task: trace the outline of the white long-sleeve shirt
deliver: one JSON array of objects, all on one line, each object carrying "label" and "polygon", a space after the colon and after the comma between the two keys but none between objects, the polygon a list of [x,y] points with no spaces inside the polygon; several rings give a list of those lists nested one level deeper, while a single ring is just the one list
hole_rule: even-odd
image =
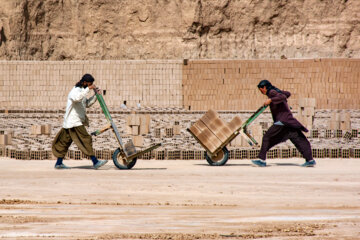
[{"label": "white long-sleeve shirt", "polygon": [[89,107],[95,103],[97,99],[96,99],[95,95],[91,97],[88,100],[86,97],[89,92],[89,88],[88,87],[84,88],[77,87],[73,87],[68,96],[66,110],[66,114],[65,112],[64,119],[63,128],[67,129],[83,125],[87,125],[86,107]]}]

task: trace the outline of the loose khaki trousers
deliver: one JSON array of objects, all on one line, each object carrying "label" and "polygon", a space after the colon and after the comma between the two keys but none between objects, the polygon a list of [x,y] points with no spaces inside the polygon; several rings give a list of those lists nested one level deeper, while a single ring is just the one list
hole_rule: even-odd
[{"label": "loose khaki trousers", "polygon": [[52,146],[52,151],[54,155],[55,156],[59,158],[64,158],[72,142],[74,142],[83,153],[89,156],[95,156],[94,151],[92,145],[92,139],[91,137],[86,130],[85,126],[81,125],[83,126],[74,127],[69,129],[66,129],[62,128],[58,133],[53,141]]}]

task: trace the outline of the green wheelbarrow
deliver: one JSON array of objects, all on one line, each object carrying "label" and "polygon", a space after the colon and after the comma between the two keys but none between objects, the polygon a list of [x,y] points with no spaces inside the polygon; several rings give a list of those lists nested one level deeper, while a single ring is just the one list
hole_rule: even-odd
[{"label": "green wheelbarrow", "polygon": [[[229,156],[229,152],[226,146],[234,139],[240,134],[246,139],[250,146],[257,146],[258,144],[256,140],[251,136],[247,130],[249,126],[268,106],[262,106],[254,113],[242,124],[231,132],[218,144],[212,145],[206,144],[203,139],[201,139],[205,131],[211,132],[212,133],[216,132],[217,128],[208,129],[199,129],[199,127],[192,127],[196,125],[196,123],[191,127],[186,130],[202,145],[206,151],[205,158],[209,165],[214,166],[220,166],[225,165],[228,160]],[[207,137],[212,136],[208,134]],[[217,140],[213,138],[212,141]],[[211,127],[212,124],[208,124]]]},{"label": "green wheelbarrow", "polygon": [[145,149],[141,151],[137,151],[132,141],[130,141],[124,144],[117,128],[113,121],[108,109],[105,103],[103,96],[94,90],[98,101],[106,118],[108,122],[106,126],[99,130],[92,132],[91,135],[96,136],[110,129],[112,129],[119,144],[119,148],[115,150],[112,156],[113,161],[115,166],[120,169],[131,169],[136,164],[137,158],[144,154],[153,150],[161,146],[161,143],[156,144]]}]

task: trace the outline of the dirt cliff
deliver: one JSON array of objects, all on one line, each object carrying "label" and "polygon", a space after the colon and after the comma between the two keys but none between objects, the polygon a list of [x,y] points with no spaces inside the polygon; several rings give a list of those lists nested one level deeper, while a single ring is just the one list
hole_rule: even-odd
[{"label": "dirt cliff", "polygon": [[356,0],[244,0],[141,0],[137,1],[127,0],[118,1],[114,0],[0,0],[0,60],[33,60],[118,59],[180,59],[185,58],[202,59],[206,58],[229,59],[310,58],[341,57],[360,58],[360,1]]}]

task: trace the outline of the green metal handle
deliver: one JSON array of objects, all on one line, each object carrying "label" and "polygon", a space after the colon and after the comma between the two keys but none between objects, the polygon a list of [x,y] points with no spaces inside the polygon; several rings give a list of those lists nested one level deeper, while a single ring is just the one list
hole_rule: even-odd
[{"label": "green metal handle", "polygon": [[99,103],[106,118],[110,123],[112,120],[112,119],[107,107],[102,95],[97,93],[96,92],[96,97]]}]

